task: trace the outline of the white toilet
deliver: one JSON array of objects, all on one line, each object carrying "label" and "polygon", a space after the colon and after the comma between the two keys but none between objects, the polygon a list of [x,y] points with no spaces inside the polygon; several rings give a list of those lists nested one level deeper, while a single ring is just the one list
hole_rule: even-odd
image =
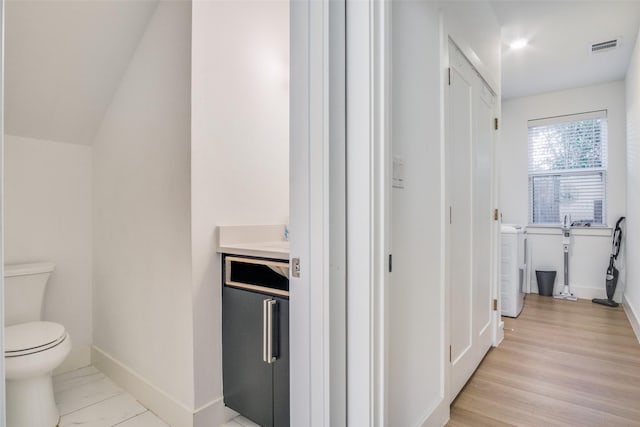
[{"label": "white toilet", "polygon": [[46,285],[50,274],[55,268],[55,263],[6,264],[4,272],[5,284],[5,326],[4,330],[5,348],[6,406],[7,427],[55,427],[59,421],[59,414],[54,399],[51,375],[52,371],[62,363],[71,350],[71,340],[64,327],[57,323],[41,321],[41,315]]}]

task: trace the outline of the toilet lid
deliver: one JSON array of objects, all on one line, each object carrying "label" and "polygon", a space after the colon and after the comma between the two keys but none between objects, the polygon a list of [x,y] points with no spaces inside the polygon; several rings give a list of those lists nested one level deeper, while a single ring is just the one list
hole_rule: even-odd
[{"label": "toilet lid", "polygon": [[66,333],[64,326],[53,322],[36,321],[13,325],[5,327],[5,357],[18,356],[38,352],[53,347],[65,339]]}]

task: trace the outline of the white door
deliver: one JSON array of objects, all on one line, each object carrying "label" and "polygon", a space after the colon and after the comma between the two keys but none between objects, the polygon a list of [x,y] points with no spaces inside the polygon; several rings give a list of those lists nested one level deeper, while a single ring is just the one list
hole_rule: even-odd
[{"label": "white door", "polygon": [[449,207],[448,244],[447,249],[448,263],[450,347],[450,400],[454,399],[475,370],[492,344],[492,306],[491,259],[493,241],[492,236],[492,222],[493,131],[495,96],[455,45],[449,43],[450,67],[450,81],[448,95],[446,155],[447,161],[447,188]]}]

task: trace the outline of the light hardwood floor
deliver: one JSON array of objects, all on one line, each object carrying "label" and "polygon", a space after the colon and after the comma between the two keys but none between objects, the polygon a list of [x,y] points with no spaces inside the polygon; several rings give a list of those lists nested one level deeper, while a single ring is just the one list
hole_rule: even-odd
[{"label": "light hardwood floor", "polygon": [[592,304],[590,300],[566,301],[530,294],[526,299],[523,311],[518,319],[505,318],[505,338],[500,346],[491,350],[451,407],[451,421],[446,425],[452,427],[467,426],[598,426],[640,426],[640,346],[621,306],[615,309]]}]

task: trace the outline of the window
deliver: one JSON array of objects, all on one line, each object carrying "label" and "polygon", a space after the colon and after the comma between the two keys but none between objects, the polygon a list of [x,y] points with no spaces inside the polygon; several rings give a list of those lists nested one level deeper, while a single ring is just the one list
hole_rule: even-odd
[{"label": "window", "polygon": [[568,214],[573,222],[588,223],[594,225],[606,225],[606,179],[607,157],[607,111],[594,112],[536,120],[530,120],[528,124],[529,224],[545,224],[556,225],[562,223],[564,216]]}]

